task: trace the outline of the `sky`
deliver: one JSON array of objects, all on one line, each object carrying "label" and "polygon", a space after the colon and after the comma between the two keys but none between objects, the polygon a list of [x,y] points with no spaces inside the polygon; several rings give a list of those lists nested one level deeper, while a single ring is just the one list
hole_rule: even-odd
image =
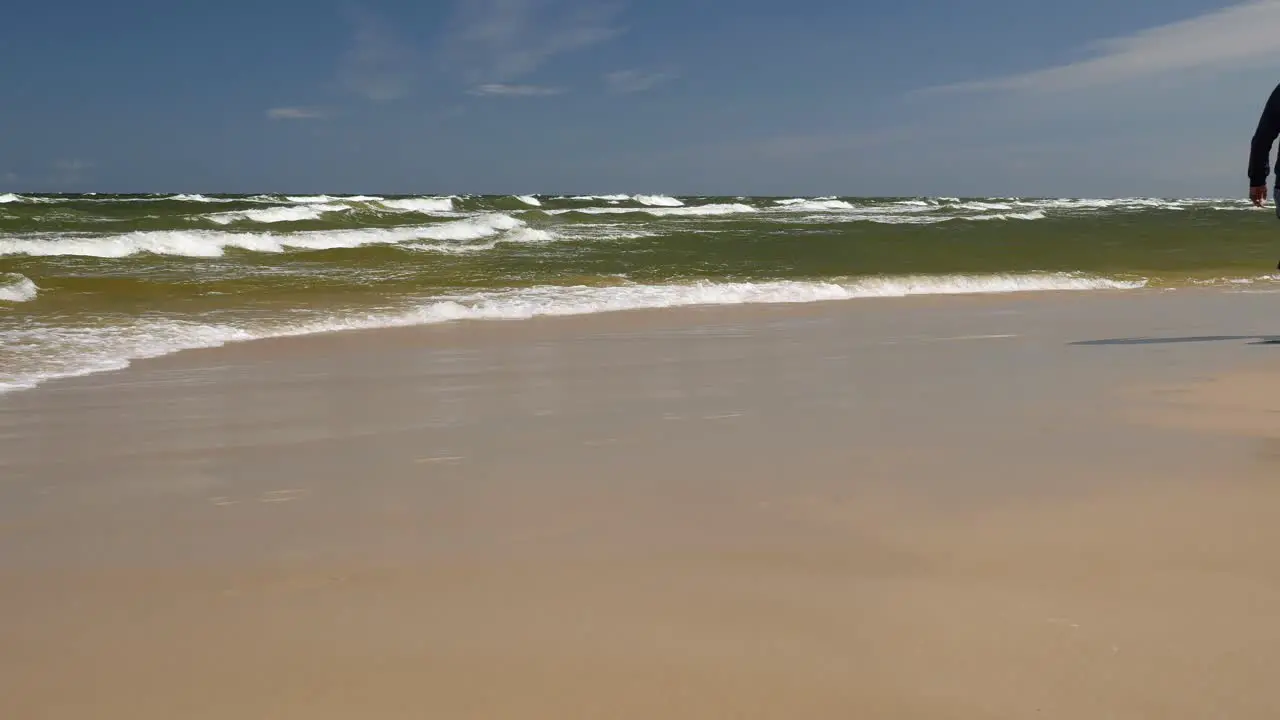
[{"label": "sky", "polygon": [[1244,197],[1249,140],[1268,95],[1280,80],[1280,0],[1122,2],[1095,0],[1049,3],[1032,0],[897,0],[891,3],[850,0],[430,0],[218,2],[64,0],[58,3],[15,3],[0,26],[0,192],[255,192],[404,194],[649,193],[705,195],[1114,196]]}]

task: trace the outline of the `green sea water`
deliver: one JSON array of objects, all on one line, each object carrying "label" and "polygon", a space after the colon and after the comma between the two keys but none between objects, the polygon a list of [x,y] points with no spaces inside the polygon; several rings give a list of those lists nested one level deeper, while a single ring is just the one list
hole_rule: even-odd
[{"label": "green sea water", "polygon": [[133,358],[251,338],[352,328],[699,304],[782,302],[948,293],[1122,290],[1193,284],[1270,283],[1280,250],[1280,224],[1273,212],[1237,199],[826,198],[669,197],[636,195],[546,196],[24,195],[0,192],[0,391],[29,387],[44,379],[121,367]]}]

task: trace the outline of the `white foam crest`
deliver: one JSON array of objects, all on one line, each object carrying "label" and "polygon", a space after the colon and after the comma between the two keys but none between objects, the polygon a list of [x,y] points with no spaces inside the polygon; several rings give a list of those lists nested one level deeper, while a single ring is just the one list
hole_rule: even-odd
[{"label": "white foam crest", "polygon": [[[990,213],[1007,213],[1011,211],[1090,212],[1155,210],[1180,211],[1199,209],[1249,209],[1248,200],[1179,199],[1175,200],[1155,198],[1028,198],[990,198],[962,201],[956,198],[938,198],[899,200],[843,207],[833,204],[824,207],[804,198],[794,198],[774,201],[778,205],[794,211],[815,213],[843,211],[865,215],[872,221],[895,223],[921,223],[941,222],[957,218],[982,219],[1040,219],[1036,218],[1021,218],[1014,215],[998,218]],[[884,216],[900,214],[928,215],[930,219],[910,220],[887,220]],[[960,215],[969,211],[972,215]]]},{"label": "white foam crest", "polygon": [[0,195],[0,204],[23,202],[26,198],[12,193],[4,193]]},{"label": "white foam crest", "polygon": [[1037,220],[1044,219],[1046,216],[1043,210],[1034,210],[1034,211],[1023,213],[1002,213],[952,218],[954,219],[979,221],[1002,220]]},{"label": "white foam crest", "polygon": [[430,213],[445,213],[454,211],[453,197],[425,197],[423,198],[413,198],[382,200],[378,203],[388,209],[397,211],[429,214]]},{"label": "white foam crest", "polygon": [[775,216],[774,219],[779,222],[802,224],[845,223],[867,222],[879,224],[894,225],[902,224],[911,225],[929,225],[955,221],[1034,220],[1044,219],[1046,215],[1043,210],[1036,210],[1023,213],[997,213],[978,215],[933,214],[896,212],[886,208],[859,208],[852,211],[835,214],[813,214],[801,216]]},{"label": "white foam crest", "polygon": [[546,287],[503,292],[479,293],[431,303],[406,316],[425,319],[501,318],[516,319],[545,315],[582,314],[623,310],[701,305],[722,305],[760,303],[799,303],[830,300],[896,297],[915,295],[1000,293],[1039,291],[1071,291],[1139,288],[1146,283],[1141,281],[1130,282],[1064,274],[1026,275],[993,275],[901,276],[866,278],[846,282],[780,281],[749,283],[713,282],[667,285],[629,285],[610,287]]},{"label": "white foam crest", "polygon": [[679,207],[685,204],[680,200],[669,196],[661,195],[637,195],[633,197],[635,201],[647,206],[660,207]]},{"label": "white foam crest", "polygon": [[265,195],[253,196],[245,199],[249,201],[279,203],[287,202],[302,205],[328,205],[344,203],[375,202],[383,201],[382,196],[354,195],[336,196],[323,194],[321,195],[295,196],[286,196],[282,197]]},{"label": "white foam crest", "polygon": [[[6,195],[11,195],[14,199],[8,202],[14,203],[31,204],[57,204],[67,202],[76,202],[76,199],[61,197],[47,197],[31,195],[24,195],[7,193]],[[80,201],[84,201],[81,197]]]},{"label": "white foam crest", "polygon": [[81,236],[51,235],[44,239],[0,238],[0,255],[61,256],[81,256],[116,258],[145,253],[194,257],[219,257],[229,248],[261,252],[277,253],[292,249],[316,250],[346,248],[375,244],[396,244],[417,240],[465,241],[479,239],[524,226],[519,219],[496,213],[447,223],[386,228],[315,231],[291,233],[237,233],[209,230],[175,231],[140,231],[115,235]]},{"label": "white foam crest", "polygon": [[335,196],[324,194],[323,195],[305,196],[286,196],[285,200],[295,203],[306,204],[345,202],[364,202],[381,201],[383,198],[376,196],[359,195]]},{"label": "white foam crest", "polygon": [[1264,274],[1252,277],[1224,277],[1193,279],[1189,282],[1196,285],[1251,285],[1259,283],[1275,283],[1280,281],[1280,275],[1274,274]]},{"label": "white foam crest", "polygon": [[894,203],[874,205],[852,206],[849,211],[855,213],[873,215],[920,215],[935,211],[938,207],[930,203],[911,201],[904,203]]},{"label": "white foam crest", "polygon": [[554,232],[535,228],[523,227],[517,227],[502,235],[501,241],[508,243],[516,243],[533,244],[550,242],[559,239],[559,235]]},{"label": "white foam crest", "polygon": [[264,223],[294,222],[319,219],[324,213],[347,211],[351,209],[347,206],[331,204],[313,204],[309,205],[280,206],[254,210],[225,212],[205,215],[204,218],[216,223],[223,225],[241,221],[259,222]]},{"label": "white foam crest", "polygon": [[446,241],[471,241],[490,237],[499,233],[512,231],[518,229],[526,229],[523,222],[513,217],[499,213],[495,213],[468,219],[428,226],[423,226],[414,239],[424,239]]},{"label": "white foam crest", "polygon": [[856,210],[855,206],[846,201],[831,199],[794,199],[778,201],[778,204],[784,206],[788,211],[805,212],[815,212],[849,210]]},{"label": "white foam crest", "polygon": [[[157,357],[188,349],[215,347],[228,343],[265,337],[249,330],[223,325],[206,325],[191,321],[160,319],[140,321],[125,326],[53,327],[34,325],[0,332],[0,374],[0,393],[31,388],[51,379],[80,376],[122,369],[135,360]],[[31,357],[12,356],[6,350],[37,347],[39,354]]]},{"label": "white foam crest", "polygon": [[1156,198],[1055,198],[1033,199],[1012,198],[1008,201],[1014,206],[1072,210],[1149,209],[1184,210],[1193,205],[1195,201],[1171,200]]},{"label": "white foam crest", "polygon": [[[921,295],[1129,289],[1145,286],[1145,281],[1128,282],[1064,274],[1036,275],[971,275],[878,277],[842,282],[782,281],[751,283],[696,282],[691,284],[591,286],[550,286],[433,298],[409,309],[372,312],[350,312],[291,323],[283,320],[242,327],[173,319],[149,319],[122,326],[62,327],[29,326],[0,333],[0,392],[32,387],[45,380],[125,368],[131,361],[191,349],[262,338],[303,335],[344,330],[429,324],[462,320],[516,320],[541,316],[574,315],[657,308],[758,303],[792,303]],[[21,348],[39,348],[37,357],[15,355]]]},{"label": "white foam crest", "polygon": [[604,208],[598,207],[559,209],[545,211],[549,214],[580,213],[587,214],[617,214],[640,213],[647,214],[657,217],[680,216],[717,216],[744,213],[757,212],[756,208],[740,203],[731,204],[712,204],[697,206],[670,207],[630,208]]},{"label": "white foam crest", "polygon": [[737,203],[730,204],[711,204],[696,206],[651,208],[644,211],[659,217],[672,216],[715,216],[757,212],[756,208],[745,204]]},{"label": "white foam crest", "polygon": [[499,244],[540,244],[557,240],[560,236],[549,231],[524,227],[515,227],[483,243],[438,242],[416,242],[404,245],[407,248],[422,251],[456,255],[471,254],[495,249]]},{"label": "white foam crest", "polygon": [[0,273],[0,302],[18,303],[33,300],[37,296],[39,289],[32,280],[23,275],[15,273]]},{"label": "white foam crest", "polygon": [[956,219],[955,216],[905,215],[897,214],[889,214],[881,215],[861,213],[846,213],[827,215],[809,215],[793,219],[780,220],[784,222],[809,223],[839,223],[868,222],[880,224],[902,224],[921,225],[934,224]]},{"label": "white foam crest", "polygon": [[199,194],[179,194],[158,199],[163,200],[192,202],[219,203],[226,203],[237,201],[231,198],[214,198]]},{"label": "white foam crest", "polygon": [[976,201],[967,202],[949,205],[947,209],[960,209],[982,211],[1007,211],[1015,209],[1012,205],[1005,203],[995,203]]},{"label": "white foam crest", "polygon": [[542,205],[540,200],[534,196],[530,195],[522,195],[518,196],[515,196],[517,200],[527,205],[535,207],[541,207]]}]

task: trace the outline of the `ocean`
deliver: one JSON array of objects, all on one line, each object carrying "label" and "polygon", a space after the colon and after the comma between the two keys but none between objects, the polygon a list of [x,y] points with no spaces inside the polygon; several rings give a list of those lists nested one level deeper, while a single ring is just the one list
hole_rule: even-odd
[{"label": "ocean", "polygon": [[1164,199],[680,197],[657,195],[510,196],[232,195],[28,195],[0,192],[0,392],[34,387],[45,380],[122,368],[135,359],[250,339],[354,329],[708,304],[801,302],[930,294],[1067,291],[1140,291],[1147,288],[1211,284],[1234,286],[1280,282],[1273,270],[1280,255],[1280,221],[1240,199]]}]

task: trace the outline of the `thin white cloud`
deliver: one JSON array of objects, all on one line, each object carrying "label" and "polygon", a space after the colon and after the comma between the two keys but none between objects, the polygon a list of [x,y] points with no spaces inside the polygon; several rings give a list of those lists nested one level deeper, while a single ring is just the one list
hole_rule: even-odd
[{"label": "thin white cloud", "polygon": [[439,49],[439,61],[449,69],[459,71],[468,85],[504,84],[529,76],[553,58],[606,42],[621,34],[614,21],[621,9],[621,3],[593,0],[459,0],[457,10]]},{"label": "thin white cloud", "polygon": [[353,18],[355,26],[351,45],[340,60],[337,76],[338,83],[346,90],[374,101],[387,101],[405,97],[410,92],[414,77],[414,67],[417,60],[416,53],[381,19],[366,13],[358,13]]},{"label": "thin white cloud", "polygon": [[675,78],[677,74],[674,70],[660,71],[622,70],[604,74],[605,87],[611,92],[621,94],[643,92],[654,88]]},{"label": "thin white cloud", "polygon": [[323,112],[314,108],[296,107],[277,107],[266,110],[267,117],[273,120],[292,120],[319,119],[325,117]]},{"label": "thin white cloud", "polygon": [[483,96],[528,97],[557,95],[565,92],[562,88],[534,85],[524,85],[493,83],[488,83],[472,88],[467,92],[472,95]]},{"label": "thin white cloud", "polygon": [[1238,69],[1280,59],[1280,43],[1276,36],[1280,23],[1280,0],[1252,0],[1193,18],[1147,29],[1128,36],[1111,38],[1093,44],[1094,56],[1077,62],[1010,76],[931,88],[930,91],[967,91],[1000,90],[1049,92],[1084,88],[1148,78],[1172,72],[1208,69]]}]

